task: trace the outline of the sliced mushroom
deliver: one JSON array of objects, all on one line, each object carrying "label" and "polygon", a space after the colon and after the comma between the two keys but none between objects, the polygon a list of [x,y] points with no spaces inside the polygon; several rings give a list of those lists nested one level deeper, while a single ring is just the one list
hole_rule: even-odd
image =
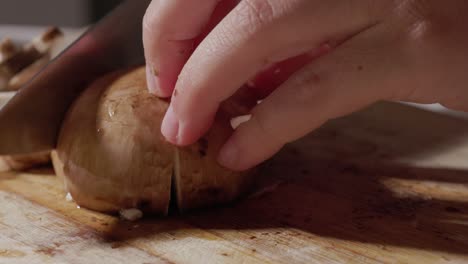
[{"label": "sliced mushroom", "polygon": [[60,45],[61,40],[63,40],[64,35],[63,33],[59,28],[55,27],[49,27],[40,35],[33,39],[30,43],[26,44],[24,48],[25,50],[30,49],[34,49],[38,51],[39,53],[43,54],[47,54],[57,46]]},{"label": "sliced mushroom", "polygon": [[17,48],[11,40],[11,39],[6,38],[0,42],[0,87],[0,91],[4,90],[7,86],[10,79],[12,75],[8,69],[4,67],[1,66],[1,65],[5,64],[3,63],[8,60],[17,53],[20,51]]},{"label": "sliced mushroom", "polygon": [[18,52],[18,50],[16,46],[14,44],[11,39],[7,38],[4,38],[0,43],[0,63],[1,63],[6,60],[13,56],[14,54]]},{"label": "sliced mushroom", "polygon": [[[63,34],[57,27],[51,27],[43,32],[43,33],[21,48],[17,48],[13,42],[9,39],[4,39],[0,44],[0,92],[2,92],[0,96],[0,107],[2,107],[13,94],[1,91],[15,91],[31,80],[49,61],[51,57],[50,52],[59,45]],[[6,156],[0,156],[0,171],[11,170],[25,170],[34,167],[50,163],[50,152],[40,152],[38,153],[31,153],[22,155]]]},{"label": "sliced mushroom", "polygon": [[50,59],[49,55],[46,55],[41,58],[15,75],[9,80],[8,85],[6,90],[11,91],[16,91],[18,90],[27,83],[49,63]]},{"label": "sliced mushroom", "polygon": [[123,209],[138,209],[145,213],[167,214],[171,195],[171,182],[174,180],[178,205],[181,211],[233,201],[248,189],[251,177],[249,172],[242,173],[230,171],[217,164],[215,157],[221,145],[232,132],[229,122],[230,114],[220,113],[212,129],[202,140],[191,146],[184,148],[178,148],[166,142],[160,132],[160,125],[169,103],[147,92],[144,66],[136,69],[114,73],[97,80],[80,96],[70,109],[65,120],[59,137],[57,151],[53,153],[52,158],[57,175],[63,178],[65,187],[71,194],[78,205],[94,210],[112,213],[116,213]]},{"label": "sliced mushroom", "polygon": [[[38,65],[42,64],[43,67],[45,62],[40,60],[46,57],[50,59],[50,52],[59,44],[63,34],[58,28],[52,27],[43,32],[41,35],[35,38],[29,43],[23,46],[18,52],[10,53],[9,57],[0,62],[0,91],[4,91],[10,88],[8,84],[11,78],[33,64],[37,61],[42,61],[34,65],[31,69],[27,70],[28,74],[35,71],[37,72]],[[7,48],[7,50],[12,48],[8,46],[12,43],[7,43]]]},{"label": "sliced mushroom", "polygon": [[50,162],[50,152],[46,151],[47,152],[42,152],[31,154],[20,155],[10,156],[0,156],[0,171],[23,171],[37,166],[49,164]]}]

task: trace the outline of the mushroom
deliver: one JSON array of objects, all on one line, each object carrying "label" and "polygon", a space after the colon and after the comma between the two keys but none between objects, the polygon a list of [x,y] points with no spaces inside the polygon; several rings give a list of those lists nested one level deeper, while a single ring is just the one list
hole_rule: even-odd
[{"label": "mushroom", "polygon": [[[0,44],[0,108],[14,95],[13,92],[8,93],[3,91],[16,91],[33,78],[51,59],[51,52],[58,48],[63,35],[61,31],[55,27],[50,27],[37,37],[30,42],[26,44],[21,48],[16,47],[14,43],[9,39],[4,39]],[[4,171],[11,170],[20,171],[29,169],[33,167],[50,163],[50,152],[46,152],[30,153],[21,155],[7,156],[0,156],[0,171]]]},{"label": "mushroom", "polygon": [[21,171],[26,170],[39,165],[44,165],[50,163],[50,151],[41,152],[32,154],[17,155],[13,156],[0,156],[0,171]]},{"label": "mushroom", "polygon": [[[0,171],[9,171],[13,170],[18,171],[29,169],[35,166],[44,165],[50,163],[50,154],[47,150],[46,152],[32,153],[22,155],[6,156],[0,156]],[[14,96],[14,92],[0,92],[0,109]]]},{"label": "mushroom", "polygon": [[161,122],[169,102],[150,94],[147,90],[144,66],[109,74],[97,80],[87,88],[73,104],[64,120],[59,136],[57,148],[52,154],[52,161],[57,175],[63,179],[65,188],[79,206],[103,212],[114,213],[135,209],[145,213],[167,215],[171,197],[175,197],[179,210],[183,212],[192,209],[230,202],[248,190],[251,182],[252,171],[242,172],[234,172],[220,166],[216,161],[216,155],[222,145],[232,132],[229,121],[233,114],[228,111],[220,111],[212,128],[200,141],[188,147],[177,147],[170,144],[163,138],[160,132]]},{"label": "mushroom", "polygon": [[27,48],[19,51],[12,56],[0,63],[0,79],[2,80],[0,83],[0,91],[8,90],[8,82],[14,75],[33,63],[42,57],[42,54],[37,50],[32,47]]},{"label": "mushroom", "polygon": [[7,60],[8,59],[18,52],[17,48],[14,44],[11,39],[7,38],[6,38],[1,41],[0,42],[0,63]]},{"label": "mushroom", "polygon": [[[42,34],[35,38],[29,43],[25,44],[21,49],[17,50],[14,48],[14,44],[7,40],[0,44],[0,50],[4,50],[2,56],[3,60],[0,60],[0,91],[11,90],[17,90],[25,83],[31,79],[50,59],[51,52],[58,48],[61,40],[62,40],[63,34],[57,27],[51,27],[44,31]],[[10,80],[14,77],[13,84]],[[13,76],[19,74],[16,78]]]},{"label": "mushroom", "polygon": [[0,42],[0,91],[5,89],[7,87],[9,79],[11,78],[11,74],[7,69],[7,68],[1,66],[1,65],[5,64],[3,63],[8,60],[17,53],[18,53],[18,49],[17,48],[14,44],[9,38],[5,38]]},{"label": "mushroom", "polygon": [[50,59],[49,55],[46,55],[36,61],[26,68],[19,72],[10,79],[8,83],[7,90],[11,91],[15,91],[19,90],[22,86],[29,82],[33,77],[49,63]]}]

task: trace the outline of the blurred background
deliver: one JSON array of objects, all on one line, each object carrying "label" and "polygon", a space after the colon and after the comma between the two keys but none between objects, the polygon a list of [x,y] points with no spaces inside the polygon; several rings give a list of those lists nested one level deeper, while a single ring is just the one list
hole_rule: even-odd
[{"label": "blurred background", "polygon": [[81,27],[93,23],[122,1],[123,0],[38,0],[0,0],[0,24],[37,26],[54,25],[62,27]]}]

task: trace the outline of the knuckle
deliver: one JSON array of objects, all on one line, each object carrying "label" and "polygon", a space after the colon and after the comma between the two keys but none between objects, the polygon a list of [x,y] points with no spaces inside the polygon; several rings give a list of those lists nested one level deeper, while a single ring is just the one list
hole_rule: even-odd
[{"label": "knuckle", "polygon": [[235,23],[241,27],[242,31],[246,32],[248,35],[252,35],[257,32],[260,31],[271,23],[275,19],[276,15],[275,8],[271,0],[245,0],[240,3],[239,8],[236,8],[234,16],[236,19]]},{"label": "knuckle", "polygon": [[[406,37],[409,41],[427,44],[434,44],[445,38],[450,32],[459,27],[460,21],[459,17],[457,17],[457,11],[453,10],[453,6],[445,4],[443,1],[429,0],[406,0],[397,9],[397,18],[403,18],[404,21],[408,21],[405,32]],[[459,5],[461,9],[466,9],[466,4]]]},{"label": "knuckle", "polygon": [[281,145],[287,143],[288,139],[281,136],[279,132],[270,125],[271,122],[268,122],[268,118],[264,114],[263,116],[258,112],[253,111],[251,118],[248,122],[253,125],[254,129],[259,140],[263,141],[264,144],[275,145]]},{"label": "knuckle", "polygon": [[323,76],[311,71],[311,72],[304,73],[297,75],[293,77],[292,82],[295,87],[295,101],[300,104],[308,104],[312,98],[316,97],[318,92],[321,90],[319,86],[321,86],[323,81]]},{"label": "knuckle", "polygon": [[201,44],[203,48],[204,53],[208,55],[213,57],[218,56],[222,56],[225,51],[230,49],[237,48],[237,39],[238,35],[233,33],[232,27],[226,28],[228,27],[219,27],[213,34],[208,37],[204,39],[204,43]]},{"label": "knuckle", "polygon": [[406,14],[410,17],[412,17],[418,19],[430,16],[432,8],[431,7],[431,0],[408,0],[403,2],[401,7],[405,9]]},{"label": "knuckle", "polygon": [[256,25],[260,27],[267,24],[273,20],[275,14],[273,6],[269,0],[244,0],[246,10],[246,14],[249,20],[251,25]]},{"label": "knuckle", "polygon": [[148,9],[144,15],[142,22],[143,32],[145,34],[151,34],[155,33],[155,24],[154,17],[150,10]]}]

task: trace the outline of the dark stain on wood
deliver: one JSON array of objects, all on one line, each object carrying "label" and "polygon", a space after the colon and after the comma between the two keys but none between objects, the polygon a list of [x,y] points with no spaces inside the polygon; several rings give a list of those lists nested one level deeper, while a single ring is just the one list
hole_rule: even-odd
[{"label": "dark stain on wood", "polygon": [[36,253],[39,253],[44,255],[51,256],[51,257],[56,255],[58,253],[62,251],[55,248],[49,247],[43,246],[45,247],[41,247],[35,250]]}]

